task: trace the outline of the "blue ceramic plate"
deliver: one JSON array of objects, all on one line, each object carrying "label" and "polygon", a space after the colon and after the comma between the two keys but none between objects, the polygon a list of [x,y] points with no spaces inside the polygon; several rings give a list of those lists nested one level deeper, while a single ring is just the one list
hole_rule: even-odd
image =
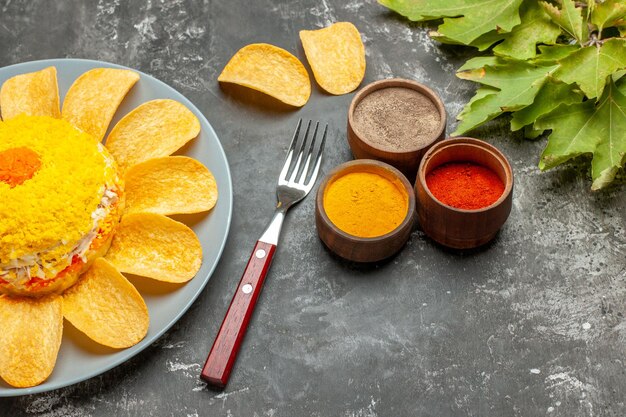
[{"label": "blue ceramic plate", "polygon": [[[192,227],[203,245],[203,264],[196,277],[185,285],[148,285],[145,279],[131,278],[146,301],[150,315],[150,326],[147,336],[139,344],[124,350],[107,349],[89,341],[66,321],[62,343],[55,368],[49,379],[37,387],[16,390],[0,379],[0,397],[15,396],[45,392],[74,384],[100,374],[128,360],[149,346],[175,323],[188,309],[208,282],[219,260],[225,245],[231,221],[233,200],[231,175],[224,151],[214,130],[202,113],[184,96],[166,84],[139,71],[141,78],[125,99],[112,122],[111,127],[124,115],[146,101],[163,98],[174,99],[186,105],[198,118],[201,124],[201,134],[177,153],[192,157],[200,161],[212,171],[218,184],[219,196],[217,204],[208,214],[182,216],[177,218]],[[87,70],[99,67],[126,68],[121,66],[98,61],[75,59],[52,59],[18,64],[0,68],[0,85],[7,79],[16,75],[39,70],[49,66],[56,66],[61,100],[74,80]]]}]

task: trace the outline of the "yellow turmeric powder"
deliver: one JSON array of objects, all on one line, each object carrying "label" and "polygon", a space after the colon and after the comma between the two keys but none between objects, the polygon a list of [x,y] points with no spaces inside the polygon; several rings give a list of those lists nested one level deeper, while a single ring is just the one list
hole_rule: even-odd
[{"label": "yellow turmeric powder", "polygon": [[323,202],[324,210],[332,223],[346,233],[359,237],[375,237],[384,235],[399,226],[406,217],[408,210],[408,197],[404,189],[381,175],[369,172],[352,172],[338,178],[329,184],[325,190]]}]

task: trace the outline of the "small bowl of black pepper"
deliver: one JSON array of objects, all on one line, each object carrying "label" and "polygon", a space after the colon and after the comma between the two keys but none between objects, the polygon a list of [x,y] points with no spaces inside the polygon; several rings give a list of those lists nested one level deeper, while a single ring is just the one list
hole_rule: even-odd
[{"label": "small bowl of black pepper", "polygon": [[349,108],[347,134],[350,147],[355,158],[360,159],[373,159],[385,162],[400,170],[410,181],[414,183],[421,158],[432,145],[445,137],[446,113],[442,100],[433,90],[422,84],[411,80],[395,78],[377,81],[367,85],[355,95]]}]

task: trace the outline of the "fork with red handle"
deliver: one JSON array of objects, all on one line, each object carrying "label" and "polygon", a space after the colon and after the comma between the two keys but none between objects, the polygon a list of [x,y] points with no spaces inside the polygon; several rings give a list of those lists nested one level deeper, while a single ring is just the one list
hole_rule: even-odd
[{"label": "fork with red handle", "polygon": [[273,217],[254,247],[242,277],[217,335],[201,373],[201,378],[215,388],[225,388],[236,358],[273,257],[278,242],[283,221],[288,209],[306,197],[313,187],[319,172],[328,126],[325,126],[320,140],[318,140],[319,121],[315,123],[314,130],[310,138],[311,120],[307,123],[304,135],[299,138],[303,120],[299,120],[287,154],[285,162],[280,173],[276,190],[278,202]]}]

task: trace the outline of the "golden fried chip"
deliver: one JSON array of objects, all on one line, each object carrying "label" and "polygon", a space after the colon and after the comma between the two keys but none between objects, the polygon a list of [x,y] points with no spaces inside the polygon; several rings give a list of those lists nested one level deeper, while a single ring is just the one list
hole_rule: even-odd
[{"label": "golden fried chip", "polygon": [[158,214],[148,213],[135,213],[123,216],[117,230],[106,258],[122,272],[143,276],[166,282],[182,283],[192,279],[200,268],[202,260],[202,247],[194,232],[184,224]]},{"label": "golden fried chip", "polygon": [[300,31],[300,38],[308,61],[318,84],[327,92],[336,95],[346,94],[356,89],[364,78],[366,63],[364,46],[357,28],[350,22],[338,22],[326,28],[311,31],[307,30]]},{"label": "golden fried chip", "polygon": [[62,118],[84,131],[90,134],[99,141],[102,140],[117,109],[128,92],[139,79],[139,74],[131,70],[108,68],[96,68],[86,72],[76,79],[68,91],[64,100],[62,110]]},{"label": "golden fried chip", "polygon": [[25,114],[33,116],[48,116],[56,118],[60,118],[60,105],[56,71],[56,67],[49,67],[39,71],[18,75],[7,80],[2,86],[0,90],[0,109],[4,120],[10,119],[20,114]]},{"label": "golden fried chip", "polygon": [[117,269],[103,258],[98,258],[76,284],[63,294],[63,314],[67,320],[93,340],[103,345],[115,348],[125,348],[135,345],[144,338],[147,333],[150,321],[146,304],[137,290]]},{"label": "golden fried chip", "polygon": [[306,70],[301,62],[289,52],[273,45],[260,43],[247,45],[238,51],[227,64],[218,78],[218,81],[223,82],[233,83],[256,90],[271,96],[287,104],[298,107],[303,106],[308,101],[311,91],[310,79]]},{"label": "golden fried chip", "polygon": [[11,297],[0,297],[0,377],[14,387],[29,387],[37,385],[46,380],[51,373],[55,365],[62,338],[63,323],[62,308],[62,298],[58,296],[52,296],[40,299]]},{"label": "golden fried chip", "polygon": [[152,158],[162,157],[170,155],[199,134],[200,130],[200,123],[197,117],[186,107],[177,101],[166,99],[160,99],[147,102],[139,106],[120,120],[112,130],[107,139],[105,145],[116,160],[121,170],[124,171],[131,166]]},{"label": "golden fried chip", "polygon": [[187,213],[196,213],[211,210],[216,204],[218,193],[217,185],[212,174],[203,164],[196,160],[185,156],[175,156],[152,159],[131,167],[125,174],[126,213],[147,212],[165,215]]}]

